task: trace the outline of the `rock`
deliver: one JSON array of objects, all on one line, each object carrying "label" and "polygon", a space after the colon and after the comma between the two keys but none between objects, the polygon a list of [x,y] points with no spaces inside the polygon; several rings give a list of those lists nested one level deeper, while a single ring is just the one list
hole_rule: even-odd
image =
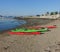
[{"label": "rock", "polygon": [[51,52],[50,46],[49,48],[48,46],[46,50],[45,48],[45,52]]},{"label": "rock", "polygon": [[57,45],[60,45],[60,42],[58,42]]},{"label": "rock", "polygon": [[6,49],[5,50],[9,48],[11,46],[6,46],[2,48]]}]

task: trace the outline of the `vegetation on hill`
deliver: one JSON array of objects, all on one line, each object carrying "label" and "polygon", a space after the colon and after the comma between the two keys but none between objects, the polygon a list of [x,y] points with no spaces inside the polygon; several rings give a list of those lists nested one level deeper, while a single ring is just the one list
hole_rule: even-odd
[{"label": "vegetation on hill", "polygon": [[[51,15],[55,15],[60,14],[60,12],[56,11],[54,12],[47,12],[44,14],[39,14],[41,15],[37,14],[36,16],[38,17],[46,15],[45,16]],[[19,16],[18,18],[17,16],[13,19],[18,19],[18,20],[23,18],[23,16]],[[26,16],[29,17],[34,17],[32,16]]]},{"label": "vegetation on hill", "polygon": [[39,16],[41,15],[37,15],[35,16]]}]

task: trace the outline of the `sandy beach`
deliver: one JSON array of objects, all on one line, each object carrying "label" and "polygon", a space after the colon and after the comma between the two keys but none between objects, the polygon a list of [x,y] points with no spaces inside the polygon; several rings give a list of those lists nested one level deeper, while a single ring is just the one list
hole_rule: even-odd
[{"label": "sandy beach", "polygon": [[56,20],[52,22],[45,25],[45,26],[52,25],[57,25],[57,28],[53,29],[49,29],[52,31],[46,32],[44,34],[38,35],[23,35],[25,36],[21,35],[22,36],[16,35],[8,35],[7,32],[2,34],[0,34],[0,38],[1,36],[0,41],[0,52],[49,52],[47,51],[54,52],[60,52],[60,45],[57,44],[60,43],[60,20]]}]

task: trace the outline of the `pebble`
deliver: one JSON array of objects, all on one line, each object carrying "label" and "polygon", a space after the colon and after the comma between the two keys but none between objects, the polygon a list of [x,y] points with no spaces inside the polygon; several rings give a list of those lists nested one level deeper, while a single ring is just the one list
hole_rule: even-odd
[{"label": "pebble", "polygon": [[49,48],[48,46],[46,50],[45,48],[45,51],[50,52],[51,52],[50,46]]},{"label": "pebble", "polygon": [[58,43],[54,45],[49,46],[51,47],[48,46],[44,51],[47,52],[60,52],[60,48],[59,45],[60,47],[60,42],[56,42]]},{"label": "pebble", "polygon": [[2,48],[6,49],[4,50],[6,50],[11,46],[6,46]]}]

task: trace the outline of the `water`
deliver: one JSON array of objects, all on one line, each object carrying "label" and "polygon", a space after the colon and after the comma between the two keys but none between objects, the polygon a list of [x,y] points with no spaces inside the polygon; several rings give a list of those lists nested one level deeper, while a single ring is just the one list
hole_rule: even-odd
[{"label": "water", "polygon": [[9,19],[0,19],[0,31],[8,30],[9,29],[14,28],[21,25],[26,23],[26,21],[22,20],[17,21],[19,20]]}]

